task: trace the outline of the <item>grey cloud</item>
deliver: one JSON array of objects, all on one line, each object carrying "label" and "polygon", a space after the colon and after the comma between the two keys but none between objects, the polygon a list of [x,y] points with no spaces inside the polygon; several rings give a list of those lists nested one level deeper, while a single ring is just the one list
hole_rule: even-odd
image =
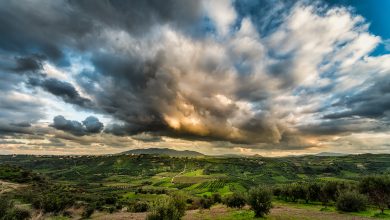
[{"label": "grey cloud", "polygon": [[59,130],[62,130],[78,136],[79,136],[96,133],[100,133],[104,126],[96,117],[90,116],[88,117],[81,123],[77,121],[72,120],[68,120],[64,117],[60,115],[59,115],[53,118],[53,124],[49,125]]},{"label": "grey cloud", "polygon": [[100,133],[102,130],[104,126],[97,118],[93,116],[89,116],[82,122],[85,127],[86,131],[89,133]]},{"label": "grey cloud", "polygon": [[92,101],[86,98],[82,97],[72,84],[52,78],[43,79],[31,78],[29,82],[29,84],[35,86],[39,86],[48,92],[60,98],[64,101],[68,103],[87,108],[91,108],[93,104]]},{"label": "grey cloud", "polygon": [[354,132],[375,131],[380,131],[386,128],[386,125],[382,124],[383,123],[377,121],[364,118],[358,119],[360,118],[342,118],[338,119],[324,120],[316,123],[311,123],[300,126],[297,127],[303,134],[322,135],[345,135],[350,134]]},{"label": "grey cloud", "polygon": [[17,72],[23,72],[30,71],[34,72],[39,70],[42,69],[42,65],[41,60],[42,58],[36,55],[37,56],[22,57],[16,58],[16,66],[13,70]]},{"label": "grey cloud", "polygon": [[60,115],[55,117],[54,116],[53,123],[51,126],[57,129],[69,132],[76,135],[84,135],[84,130],[83,126],[80,122],[76,121],[73,121],[65,119],[66,118]]},{"label": "grey cloud", "polygon": [[133,139],[138,141],[147,142],[163,142],[163,140],[160,136],[152,135],[154,134],[145,133],[141,133],[137,135],[133,135],[132,138]]},{"label": "grey cloud", "polygon": [[31,127],[31,123],[27,122],[20,122],[16,123],[11,123],[9,124],[15,126],[20,127]]},{"label": "grey cloud", "polygon": [[23,133],[27,132],[30,133],[31,131],[29,128],[31,124],[37,121],[45,116],[44,111],[42,104],[38,100],[21,99],[8,93],[4,93],[0,98],[0,124],[1,128],[0,129],[4,132],[10,132]]},{"label": "grey cloud", "polygon": [[201,1],[179,0],[160,1],[156,0],[116,1],[118,0],[110,1],[105,0],[96,2],[87,0],[77,1],[67,1],[63,0],[52,2],[41,0],[37,1],[2,1],[0,4],[0,35],[0,48],[9,52],[32,53],[38,50],[45,56],[51,60],[59,64],[63,64],[65,59],[63,50],[66,45],[75,47],[84,50],[91,45],[90,39],[94,39],[104,27],[123,29],[133,34],[143,34],[155,25],[159,24],[170,23],[179,27],[185,28],[191,24],[197,22],[201,15]]},{"label": "grey cloud", "polygon": [[390,105],[390,81],[388,77],[376,79],[375,83],[366,89],[356,94],[350,95],[342,101],[336,104],[336,106],[349,109],[338,112],[329,114],[324,116],[325,119],[335,119],[353,117],[381,118],[385,117],[389,117]]},{"label": "grey cloud", "polygon": [[[320,93],[330,93],[333,87],[325,84],[319,89],[304,88],[301,83],[315,71],[341,48],[337,48],[333,54],[327,48],[336,47],[340,36],[326,36],[326,44],[322,45],[322,39],[316,28],[293,32],[289,26],[284,26],[271,47],[272,38],[282,23],[290,24],[292,3],[284,1],[273,10],[268,0],[265,7],[258,3],[247,1],[234,1],[239,17],[232,29],[232,36],[226,36],[221,39],[212,32],[204,39],[192,33],[206,19],[200,1],[183,0],[87,1],[38,1],[19,2],[5,1],[0,3],[0,48],[5,57],[16,57],[5,65],[11,71],[22,73],[40,71],[43,59],[56,67],[66,67],[73,54],[80,56],[83,64],[93,66],[87,70],[81,70],[75,81],[78,85],[45,76],[18,76],[24,74],[5,74],[0,71],[0,89],[9,91],[13,89],[12,82],[22,83],[29,77],[28,85],[39,87],[68,103],[102,114],[107,114],[121,123],[104,126],[96,117],[89,117],[82,122],[69,120],[61,116],[55,117],[52,127],[71,133],[60,137],[84,144],[80,137],[88,134],[104,132],[120,136],[131,135],[136,141],[159,141],[160,135],[191,140],[224,141],[250,145],[266,143],[272,149],[302,149],[311,147],[295,135],[330,135],[381,129],[377,122],[344,118],[353,116],[373,118],[377,119],[386,116],[389,106],[389,93],[386,89],[387,84],[379,84],[341,103],[347,110],[340,113],[328,114],[317,123],[304,124],[284,119],[292,114],[292,120],[302,120],[304,114],[311,114],[316,120],[318,108],[311,108],[312,112],[296,112],[294,108],[307,105]],[[0,102],[0,108],[8,110],[0,113],[0,118],[18,118],[18,121],[7,121],[8,129],[29,130],[16,124],[30,117],[35,120],[44,116],[39,105],[22,107],[16,102],[6,105]],[[326,12],[318,16],[323,32],[330,32]],[[247,33],[251,27],[239,27],[245,16],[249,16],[255,27],[254,33]],[[290,97],[300,99],[289,106],[276,105],[276,100]],[[361,35],[359,31],[354,32],[355,24],[351,24],[348,36]],[[316,45],[323,50],[303,50],[308,45]],[[289,134],[288,127],[298,129],[296,134]],[[318,15],[314,8],[304,13]],[[310,36],[318,36],[319,42],[311,40]],[[236,33],[239,28],[244,28],[244,33]],[[87,93],[89,98],[83,97],[80,92]],[[330,83],[337,84],[335,79],[329,79]],[[145,132],[151,136],[144,137]]]},{"label": "grey cloud", "polygon": [[9,124],[10,123],[0,121],[0,134],[5,134],[12,135],[20,133],[23,134],[33,134],[33,131],[31,129],[24,127],[16,126]]}]

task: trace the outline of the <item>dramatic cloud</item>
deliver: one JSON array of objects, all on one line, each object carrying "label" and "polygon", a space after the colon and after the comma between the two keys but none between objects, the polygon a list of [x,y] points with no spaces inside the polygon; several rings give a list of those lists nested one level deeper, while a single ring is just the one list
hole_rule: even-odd
[{"label": "dramatic cloud", "polygon": [[70,83],[62,81],[52,78],[47,78],[49,79],[39,80],[30,80],[30,83],[35,86],[39,86],[41,87],[48,92],[63,99],[65,102],[77,105],[78,106],[84,107],[86,108],[91,106],[91,102],[89,99],[81,97],[79,93]]},{"label": "dramatic cloud", "polygon": [[[385,140],[389,131],[390,89],[390,56],[384,53],[372,55],[378,46],[387,42],[370,32],[369,22],[346,7],[330,6],[323,2],[289,1],[231,1],[227,0],[203,1],[179,0],[159,1],[155,0],[117,1],[38,1],[5,1],[0,3],[0,93],[0,134],[19,135],[23,141],[37,135],[45,139],[31,144],[32,148],[68,148],[74,150],[86,145],[99,149],[114,149],[122,147],[144,147],[149,143],[159,147],[203,145],[204,152],[218,152],[220,148],[244,152],[317,151],[345,143],[349,136],[380,132]],[[12,137],[7,135],[9,150],[28,150],[29,142],[24,141],[23,149],[15,148]],[[379,150],[384,142],[377,141]],[[366,142],[360,141],[358,146],[363,146]]]},{"label": "dramatic cloud", "polygon": [[53,120],[53,124],[51,126],[57,129],[61,130],[66,131],[75,135],[84,135],[94,133],[100,133],[102,130],[104,126],[96,117],[90,116],[88,117],[81,123],[77,121],[64,119],[66,118],[58,114]]}]

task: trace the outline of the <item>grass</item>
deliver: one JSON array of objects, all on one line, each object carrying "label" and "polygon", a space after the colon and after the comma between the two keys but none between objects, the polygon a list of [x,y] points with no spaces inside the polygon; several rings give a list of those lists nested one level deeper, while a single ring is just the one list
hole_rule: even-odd
[{"label": "grass", "polygon": [[197,176],[203,176],[203,170],[205,169],[199,169],[189,172],[183,174],[182,176],[192,177]]}]

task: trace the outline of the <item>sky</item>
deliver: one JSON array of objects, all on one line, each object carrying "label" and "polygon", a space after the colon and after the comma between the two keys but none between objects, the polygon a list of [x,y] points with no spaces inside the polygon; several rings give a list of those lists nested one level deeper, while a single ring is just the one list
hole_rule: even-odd
[{"label": "sky", "polygon": [[25,0],[15,1],[0,1],[0,154],[110,154],[137,148],[164,147],[180,150],[193,150],[210,155],[233,154],[276,156],[311,154],[320,152],[365,153],[390,153],[390,13],[390,0],[326,0],[320,1],[258,0],[135,0],[131,1],[109,0]]}]

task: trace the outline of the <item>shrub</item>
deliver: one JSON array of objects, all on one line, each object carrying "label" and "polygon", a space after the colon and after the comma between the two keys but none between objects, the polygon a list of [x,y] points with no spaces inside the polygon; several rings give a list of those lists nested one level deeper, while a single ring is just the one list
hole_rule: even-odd
[{"label": "shrub", "polygon": [[95,207],[93,205],[89,205],[87,206],[86,206],[82,214],[82,218],[85,219],[86,219],[90,218],[93,213],[94,213]]},{"label": "shrub", "polygon": [[259,188],[254,188],[249,191],[248,202],[248,203],[251,207],[251,208],[255,213],[255,217],[262,217],[270,212],[270,210],[272,207],[272,192],[268,189],[266,189],[258,187]]},{"label": "shrub", "polygon": [[4,218],[4,216],[6,216],[9,210],[13,208],[13,206],[12,202],[8,199],[4,197],[0,197],[0,219]]},{"label": "shrub", "polygon": [[149,207],[149,204],[146,202],[140,201],[135,202],[130,208],[130,211],[135,212],[144,212],[148,211]]},{"label": "shrub", "polygon": [[209,198],[201,198],[199,201],[200,208],[205,209],[211,209],[209,208],[213,205],[213,201]]},{"label": "shrub", "polygon": [[282,193],[282,189],[279,187],[274,187],[272,190],[274,196],[278,197],[279,199]]},{"label": "shrub", "polygon": [[11,210],[10,211],[4,219],[5,220],[23,220],[30,219],[31,216],[30,211],[29,211],[25,209],[15,208]]},{"label": "shrub", "polygon": [[38,196],[33,200],[32,204],[34,208],[38,209],[42,209],[46,213],[50,212],[57,213],[62,211],[67,208],[72,206],[74,203],[73,197],[66,193],[62,194],[63,193],[51,192],[46,192],[40,196]]},{"label": "shrub", "polygon": [[337,200],[336,204],[336,208],[341,211],[349,212],[353,212],[362,211],[366,209],[367,199],[364,195],[357,193],[359,192],[354,192],[350,191],[350,192],[341,193]]},{"label": "shrub", "polygon": [[186,205],[185,200],[183,196],[179,194],[175,194],[170,197],[157,200],[155,202],[152,206],[152,210],[146,219],[149,220],[179,220],[183,217],[185,213],[185,209]]},{"label": "shrub", "polygon": [[216,193],[212,194],[211,198],[213,203],[215,204],[216,203],[221,203],[222,201],[221,195],[219,193]]},{"label": "shrub", "polygon": [[0,197],[0,219],[5,220],[22,220],[29,219],[30,217],[30,212],[27,210],[23,209],[15,208],[13,202],[10,200],[6,198],[2,197]]},{"label": "shrub", "polygon": [[240,193],[233,193],[233,194],[226,197],[224,202],[228,207],[235,208],[242,208],[246,203],[246,199],[244,195]]}]

